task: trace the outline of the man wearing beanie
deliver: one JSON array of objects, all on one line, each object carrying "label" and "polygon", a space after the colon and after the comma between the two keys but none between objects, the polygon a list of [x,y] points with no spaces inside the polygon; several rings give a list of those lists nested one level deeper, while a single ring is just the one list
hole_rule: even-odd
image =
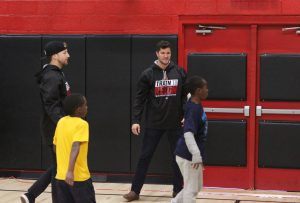
[{"label": "man wearing beanie", "polygon": [[63,112],[62,102],[66,96],[70,94],[70,87],[62,71],[63,67],[68,64],[68,60],[70,56],[68,52],[67,45],[65,42],[55,41],[51,41],[45,45],[44,51],[45,57],[49,63],[43,66],[42,70],[35,75],[40,89],[40,96],[42,105],[43,113],[41,121],[41,129],[44,143],[46,144],[49,151],[51,155],[52,161],[51,165],[43,175],[29,188],[27,192],[21,196],[21,203],[34,203],[36,198],[45,190],[50,183],[52,183],[52,202],[56,203],[56,195],[54,178],[56,173],[56,157],[53,150],[53,138],[56,126],[59,119],[64,116],[64,110]]}]

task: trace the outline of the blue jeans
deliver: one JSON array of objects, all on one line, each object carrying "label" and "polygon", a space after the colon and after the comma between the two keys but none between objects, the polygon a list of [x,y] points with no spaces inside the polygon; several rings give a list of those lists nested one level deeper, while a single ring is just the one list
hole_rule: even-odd
[{"label": "blue jeans", "polygon": [[158,144],[162,136],[164,135],[168,136],[168,139],[171,151],[172,157],[173,179],[173,192],[179,193],[183,186],[183,179],[180,171],[178,166],[176,162],[174,153],[177,141],[182,132],[181,129],[164,130],[156,129],[145,129],[142,147],[142,151],[137,165],[135,174],[132,183],[131,191],[133,191],[137,194],[139,194],[144,183],[147,171],[153,155]]}]

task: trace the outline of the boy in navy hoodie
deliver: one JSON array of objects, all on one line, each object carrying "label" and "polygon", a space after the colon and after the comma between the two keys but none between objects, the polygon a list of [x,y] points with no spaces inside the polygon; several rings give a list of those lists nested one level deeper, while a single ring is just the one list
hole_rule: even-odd
[{"label": "boy in navy hoodie", "polygon": [[187,80],[186,87],[188,92],[190,92],[191,96],[186,105],[186,109],[184,117],[184,131],[182,136],[178,140],[175,152],[176,157],[176,161],[178,165],[183,176],[184,182],[184,187],[170,203],[196,203],[196,197],[198,193],[201,189],[203,184],[203,164],[202,159],[204,152],[204,142],[206,141],[207,133],[207,118],[201,103],[202,100],[206,99],[208,95],[208,91],[207,84],[206,80],[198,76],[193,76]]}]

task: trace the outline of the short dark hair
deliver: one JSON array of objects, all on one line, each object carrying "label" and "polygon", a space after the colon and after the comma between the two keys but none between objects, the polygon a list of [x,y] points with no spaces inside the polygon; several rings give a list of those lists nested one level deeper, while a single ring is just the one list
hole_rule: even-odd
[{"label": "short dark hair", "polygon": [[75,114],[76,109],[84,104],[84,96],[80,94],[76,93],[69,95],[64,99],[63,104],[63,108],[66,115],[70,115],[71,116]]},{"label": "short dark hair", "polygon": [[171,43],[168,41],[163,40],[159,41],[156,45],[156,50],[157,52],[161,50],[159,49],[171,48]]},{"label": "short dark hair", "polygon": [[189,77],[186,82],[185,85],[185,90],[193,95],[194,95],[197,88],[202,88],[207,84],[206,80],[203,77],[195,75],[190,77]]}]

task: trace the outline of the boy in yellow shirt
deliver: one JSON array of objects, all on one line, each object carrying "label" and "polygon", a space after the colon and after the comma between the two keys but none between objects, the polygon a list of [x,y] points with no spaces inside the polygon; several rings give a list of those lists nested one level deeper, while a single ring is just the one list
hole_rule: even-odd
[{"label": "boy in yellow shirt", "polygon": [[87,163],[88,146],[89,136],[89,126],[87,121],[83,120],[87,113],[87,102],[85,97],[79,94],[71,94],[64,99],[64,110],[67,116],[60,119],[57,125],[53,142],[56,153],[57,163],[57,169],[56,180],[58,203],[95,203],[95,193]]}]

